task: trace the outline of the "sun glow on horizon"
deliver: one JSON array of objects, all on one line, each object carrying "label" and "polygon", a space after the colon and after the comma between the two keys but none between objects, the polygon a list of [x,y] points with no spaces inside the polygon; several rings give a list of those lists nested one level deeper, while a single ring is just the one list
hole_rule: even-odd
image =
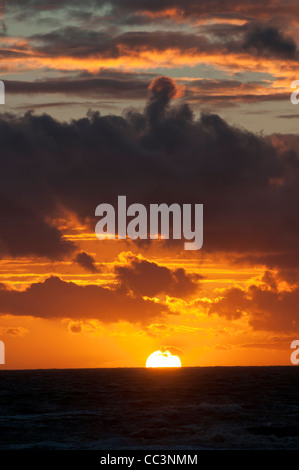
[{"label": "sun glow on horizon", "polygon": [[181,367],[181,361],[179,357],[175,355],[172,355],[170,351],[167,350],[162,352],[163,351],[159,350],[151,354],[148,358],[146,362],[146,368],[157,368],[166,367],[164,368],[173,367]]}]

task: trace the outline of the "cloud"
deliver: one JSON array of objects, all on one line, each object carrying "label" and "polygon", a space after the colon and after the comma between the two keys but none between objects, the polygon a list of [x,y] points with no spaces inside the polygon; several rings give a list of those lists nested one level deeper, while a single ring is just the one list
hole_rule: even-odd
[{"label": "cloud", "polygon": [[[178,56],[188,55],[191,61],[192,55],[196,58],[201,56],[204,62],[208,56],[219,58],[219,53],[224,56],[232,54],[247,54],[254,57],[265,57],[291,59],[296,59],[296,44],[293,38],[285,35],[277,28],[273,26],[265,26],[252,21],[241,26],[220,24],[209,26],[205,26],[196,33],[192,32],[171,30],[165,31],[157,29],[153,31],[127,31],[116,34],[112,34],[110,30],[94,30],[76,26],[67,26],[50,32],[34,34],[28,40],[28,47],[30,46],[30,53],[39,57],[43,56],[48,58],[69,57],[76,59],[113,59],[124,58],[136,60],[136,56],[142,58],[146,53],[149,58],[151,54],[160,54],[175,51]],[[12,55],[16,53],[15,49],[11,48]],[[19,47],[20,53],[24,53]],[[10,49],[6,49],[7,54]]]},{"label": "cloud", "polygon": [[74,261],[77,263],[82,267],[88,271],[92,272],[90,273],[95,273],[99,272],[98,268],[96,267],[95,260],[92,256],[87,253],[83,251],[79,253],[78,253],[75,258]]},{"label": "cloud", "polygon": [[298,331],[299,317],[298,309],[299,295],[298,285],[292,289],[279,289],[271,276],[268,275],[264,277],[264,284],[259,286],[253,285],[245,289],[238,287],[232,287],[224,291],[208,308],[209,315],[215,313],[226,318],[231,320],[240,318],[247,313],[249,324],[256,330],[294,332]]},{"label": "cloud", "polygon": [[151,90],[151,94],[146,108],[146,113],[149,120],[151,126],[156,126],[164,115],[165,111],[168,107],[171,100],[178,97],[182,96],[184,90],[182,86],[177,86],[174,80],[168,77],[161,76],[154,79],[151,84],[149,88]]},{"label": "cloud", "polygon": [[78,334],[80,333],[87,334],[95,336],[100,336],[104,333],[104,328],[101,323],[97,320],[81,320],[73,321],[75,320],[72,320],[68,321],[68,331],[72,334]]},{"label": "cloud", "polygon": [[260,342],[246,343],[239,345],[239,347],[244,348],[268,349],[279,350],[290,350],[290,345],[293,340],[294,340],[294,336],[289,336],[287,337],[284,336],[280,337],[270,337],[268,341],[266,342]]},{"label": "cloud", "polygon": [[17,316],[30,316],[48,319],[53,318],[68,318],[80,320],[89,319],[96,319],[105,323],[111,323],[123,320],[135,323],[146,323],[156,318],[162,317],[168,311],[164,305],[137,297],[134,298],[127,295],[120,290],[116,289],[111,289],[97,285],[91,285],[81,286],[71,282],[66,282],[57,277],[52,276],[48,278],[43,282],[34,283],[24,291],[10,290],[2,287],[0,290],[0,311],[4,314],[11,314]]},{"label": "cloud", "polygon": [[5,334],[15,337],[22,337],[28,334],[29,332],[29,330],[27,328],[15,326],[10,326],[12,327],[0,327],[0,331],[2,335],[6,335]]},{"label": "cloud", "polygon": [[182,350],[178,348],[171,346],[161,346],[160,349],[161,352],[163,353],[167,351],[168,351],[173,355],[182,356],[184,354]]},{"label": "cloud", "polygon": [[278,118],[287,119],[298,119],[299,117],[299,115],[297,114],[289,114],[285,115],[277,115]]},{"label": "cloud", "polygon": [[[214,104],[226,106],[246,102],[244,103],[289,100],[289,92],[282,92],[269,87],[269,82],[265,80],[244,82],[236,80],[222,79],[223,80],[206,79],[180,80],[180,85],[167,77],[157,77],[153,78],[154,74],[119,72],[107,69],[96,74],[80,74],[80,76],[67,78],[61,77],[33,81],[15,80],[5,80],[6,96],[20,95],[44,95],[44,101],[47,94],[50,101],[46,103],[34,103],[26,104],[23,108],[30,109],[37,109],[41,107],[81,105],[95,107],[97,103],[93,101],[86,103],[80,103],[79,98],[101,99],[101,105],[104,99],[131,100],[146,100],[148,93],[148,89],[152,90],[152,97],[158,94],[159,81],[168,79],[166,83],[160,82],[160,93],[164,94],[168,103],[174,98],[181,98],[185,97],[185,101],[193,103]],[[78,101],[52,102],[53,94],[61,94],[68,97],[78,96]],[[290,117],[283,115],[279,117]],[[168,94],[173,92],[173,96]],[[17,108],[22,109],[22,105]]]},{"label": "cloud", "polygon": [[[198,280],[202,278],[201,275],[189,274],[182,268],[170,269],[166,267],[129,253],[126,256],[126,263],[122,265],[116,265],[114,269],[119,283],[126,291],[131,291],[137,295],[152,297],[156,296],[160,294],[165,294],[176,297],[184,297],[195,293],[198,288]],[[124,258],[124,253],[121,258]]]},{"label": "cloud", "polygon": [[250,255],[242,256],[235,261],[240,264],[248,263],[258,265],[264,265],[272,269],[278,268],[281,270],[293,270],[299,267],[299,253],[295,248],[291,251],[287,249],[287,245],[284,250],[279,253],[269,253]]},{"label": "cloud", "polygon": [[[244,15],[246,17],[251,16],[272,17],[274,14],[279,15],[285,11],[285,2],[273,2],[254,0],[250,2],[238,2],[238,0],[229,0],[224,3],[220,0],[217,0],[212,3],[208,0],[204,0],[200,2],[193,0],[166,0],[162,3],[157,0],[145,0],[141,2],[138,0],[117,0],[113,2],[116,10],[120,9],[124,11],[140,11],[156,13],[158,15],[159,13],[171,10],[183,19],[187,17],[201,17],[204,15],[219,16],[219,12],[222,14],[229,13],[233,16]],[[289,0],[288,5],[292,14],[297,11],[298,5],[295,0]]]},{"label": "cloud", "polygon": [[80,97],[88,96],[91,97],[112,97],[120,99],[145,99],[150,81],[141,77],[129,75],[121,72],[117,77],[107,75],[95,77],[91,77],[66,79],[61,77],[54,79],[31,81],[33,82],[18,80],[5,80],[6,90],[7,94],[23,94],[27,95],[46,94],[61,94]]},{"label": "cloud", "polygon": [[268,81],[264,80],[258,81],[250,81],[244,82],[236,80],[232,80],[224,79],[220,80],[206,79],[193,79],[193,80],[185,83],[186,89],[185,94],[187,102],[203,104],[211,104],[219,106],[234,106],[240,103],[253,103],[271,101],[280,101],[289,99],[289,93],[278,91],[271,87]]},{"label": "cloud", "polygon": [[246,309],[248,305],[247,299],[242,289],[238,287],[231,287],[225,291],[225,295],[221,296],[222,297],[216,299],[208,309],[209,314],[217,313],[217,314],[226,318],[230,320],[237,319],[241,317],[243,313],[246,313]]},{"label": "cloud", "polygon": [[284,37],[284,35],[274,27],[267,27],[255,26],[252,30],[248,31],[245,37],[243,44],[244,49],[249,51],[254,50],[257,55],[262,56],[270,56],[285,57],[294,58],[296,51],[296,45],[295,41],[291,38]]},{"label": "cloud", "polygon": [[[294,33],[291,28],[298,7],[292,1],[287,8],[283,2],[275,2],[246,3],[242,7],[234,1],[227,2],[224,7],[223,2],[182,2],[154,4],[147,2],[138,3],[94,0],[81,4],[67,1],[38,5],[34,2],[26,2],[26,6],[17,1],[6,3],[7,18],[8,24],[18,22],[23,23],[29,21],[32,26],[32,34],[24,37],[15,38],[5,35],[6,41],[2,45],[0,56],[6,57],[6,67],[13,72],[50,68],[63,78],[63,73],[86,70],[96,72],[101,68],[115,68],[135,71],[139,70],[209,64],[215,68],[227,69],[229,73],[247,70],[251,72],[255,67],[276,77],[287,76],[292,80],[298,57],[295,40],[289,35]],[[91,93],[92,80],[79,82],[74,75],[69,81],[71,93],[79,88],[80,93]],[[65,90],[66,83],[44,83],[36,83],[36,90],[49,89]],[[98,80],[94,82],[95,93],[110,93],[110,84]],[[119,96],[123,97],[125,93],[125,85],[120,83]],[[21,87],[31,93],[31,84],[23,83]],[[12,83],[12,89],[18,89],[18,85]],[[134,96],[134,91],[130,88],[128,92]]]},{"label": "cloud", "polygon": [[86,0],[83,5],[80,0],[52,0],[50,3],[45,0],[27,0],[25,5],[22,0],[3,0],[2,4],[7,10],[26,11],[29,13],[39,11],[49,12],[62,9],[68,13],[70,17],[80,18],[81,14],[83,18],[85,12],[100,13],[105,6],[104,11],[108,11],[109,13],[118,17],[120,21],[129,16],[133,22],[132,15],[136,16],[136,22],[138,23],[140,15],[148,16],[152,19],[156,19],[160,17],[173,18],[182,21],[194,18],[198,19],[205,18],[239,18],[258,17],[262,19],[267,19],[286,14],[286,6],[291,15],[295,15],[298,10],[298,3],[294,0],[288,0],[287,4],[281,1],[272,2],[255,0],[240,3],[238,0],[228,0],[224,3],[220,0],[212,2],[209,0],[203,0],[199,2],[195,0],[164,0],[163,2],[156,0]]},{"label": "cloud", "polygon": [[[2,178],[3,185],[0,191],[0,222],[1,226],[0,235],[0,255],[7,255],[15,257],[36,255],[37,256],[45,256],[50,259],[58,259],[70,255],[74,249],[74,244],[64,239],[62,233],[47,220],[45,212],[47,208],[39,208],[34,207],[34,203],[30,206],[30,200],[34,195],[34,182],[29,177],[28,184],[32,184],[27,202],[21,195],[13,194],[13,191],[17,191],[18,178],[21,177],[21,167],[17,168],[13,168],[13,160],[5,165],[3,149],[2,150],[2,155],[3,171],[9,167],[11,171],[5,173],[8,179],[6,184],[4,174]],[[15,174],[16,180],[13,179],[13,174]],[[3,128],[0,121],[0,129]],[[8,138],[12,138],[12,133]]]},{"label": "cloud", "polygon": [[75,59],[89,59],[93,58],[112,59],[123,57],[136,59],[136,55],[140,55],[144,52],[160,52],[167,51],[171,49],[182,53],[188,51],[200,53],[200,51],[211,51],[216,49],[217,45],[210,43],[209,39],[203,35],[177,31],[165,31],[161,30],[151,31],[130,31],[117,34],[111,34],[110,30],[104,31],[93,30],[75,26],[67,26],[56,30],[45,33],[40,33],[32,35],[28,39],[31,49],[31,53],[49,58],[62,57],[71,57]]},{"label": "cloud", "polygon": [[[22,117],[11,115],[0,115],[1,210],[0,253],[15,256],[30,255],[47,256],[52,259],[70,255],[75,246],[64,238],[62,230],[54,223],[62,210],[73,213],[93,231],[97,220],[93,214],[98,204],[107,202],[117,206],[117,195],[126,194],[128,204],[138,202],[147,206],[152,203],[204,203],[204,252],[232,252],[262,264],[275,255],[278,264],[282,264],[289,254],[298,252],[299,151],[297,143],[288,136],[270,139],[230,126],[216,114],[202,114],[197,120],[187,104],[172,105],[171,98],[176,96],[177,88],[172,79],[162,77],[154,80],[144,112],[130,109],[122,116],[102,116],[98,113],[89,113],[87,117],[66,123],[57,121],[45,114],[40,116],[29,113]],[[184,248],[177,240],[176,249]],[[172,246],[168,240],[165,245]]]}]

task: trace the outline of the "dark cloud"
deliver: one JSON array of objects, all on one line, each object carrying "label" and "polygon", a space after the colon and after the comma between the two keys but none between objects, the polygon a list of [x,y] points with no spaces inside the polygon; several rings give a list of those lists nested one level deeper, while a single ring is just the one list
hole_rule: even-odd
[{"label": "dark cloud", "polygon": [[193,53],[202,51],[215,50],[219,45],[212,45],[205,36],[194,34],[184,33],[177,31],[132,31],[114,35],[110,31],[106,32],[80,28],[80,27],[69,26],[46,33],[41,33],[33,35],[29,38],[36,53],[45,55],[49,57],[54,57],[65,56],[77,58],[99,57],[106,58],[116,58],[124,56],[131,56],[146,49],[156,51],[165,51],[169,49],[176,49],[181,51],[192,50]]},{"label": "dark cloud", "polygon": [[[269,83],[263,80],[259,81],[251,81],[243,82],[236,80],[229,80],[197,79],[190,82],[183,83],[186,87],[185,100],[194,103],[215,104],[213,105],[232,106],[241,103],[250,103],[272,101],[287,101],[289,98],[289,94],[276,91],[272,89],[272,93],[269,93]],[[263,88],[264,94],[260,92]]]},{"label": "dark cloud", "polygon": [[283,289],[279,285],[282,278],[281,274],[266,271],[262,278],[262,282],[259,286],[253,285],[247,288],[233,287],[225,290],[213,303],[208,306],[208,311],[210,314],[215,313],[231,320],[241,318],[243,314],[248,314],[249,323],[254,329],[272,331],[294,332],[298,330],[299,319],[299,315],[297,307],[299,298],[299,292],[298,283]]},{"label": "dark cloud", "polygon": [[92,273],[96,273],[99,272],[99,271],[95,263],[95,260],[92,256],[87,253],[83,251],[79,253],[78,253],[75,258],[74,261],[80,265],[80,266],[89,271]]},{"label": "dark cloud", "polygon": [[[166,51],[169,47],[184,51],[188,49],[197,54],[208,52],[220,53],[237,52],[265,56],[290,58],[294,56],[294,41],[284,36],[277,28],[288,29],[293,19],[299,13],[297,0],[292,0],[272,2],[255,0],[241,3],[236,0],[221,1],[171,0],[160,1],[152,0],[88,0],[83,3],[77,0],[46,1],[32,0],[23,1],[19,0],[3,0],[1,7],[15,22],[33,21],[49,28],[62,24],[61,18],[67,27],[32,36],[32,46],[36,53],[45,54],[51,57],[68,56],[79,58],[84,57],[117,57],[121,54],[134,55],[144,48],[156,51]],[[189,34],[178,31],[178,23],[188,24],[192,27],[196,24],[205,35]],[[262,23],[255,28],[251,28],[243,41],[247,27],[256,22]],[[137,26],[139,31],[126,31]],[[153,31],[153,25],[160,29],[159,31]],[[13,47],[11,53],[19,53]],[[58,13],[63,12],[63,17]]]},{"label": "dark cloud", "polygon": [[151,93],[146,109],[146,115],[151,126],[152,127],[159,126],[159,124],[163,118],[165,111],[173,98],[177,95],[179,95],[179,89],[176,84],[175,81],[168,77],[156,77],[152,82],[150,86]]},{"label": "dark cloud", "polygon": [[[58,259],[71,254],[74,248],[74,244],[64,239],[61,232],[48,221],[46,219],[47,214],[43,213],[42,207],[40,211],[30,206],[29,198],[26,202],[22,200],[22,195],[17,193],[9,197],[3,194],[6,192],[4,187],[10,183],[13,191],[13,180],[5,184],[0,192],[0,256],[8,255],[13,257],[34,255],[39,256],[45,256],[51,259]],[[2,168],[7,167],[2,160]],[[16,179],[18,170],[16,168]],[[29,184],[33,183],[30,180]],[[17,186],[14,190],[17,191]],[[15,182],[17,185],[17,178]],[[33,185],[32,190],[34,191]]]},{"label": "dark cloud", "polygon": [[17,51],[5,49],[0,49],[0,59],[6,60],[20,58],[28,58],[28,54],[27,54],[24,52]]},{"label": "dark cloud", "polygon": [[48,94],[59,94],[81,96],[100,97],[111,97],[119,99],[145,99],[150,80],[130,76],[128,77],[124,74],[119,74],[118,78],[110,77],[96,77],[65,79],[61,78],[44,80],[39,80],[31,82],[19,80],[17,81],[9,80],[5,80],[6,90],[6,94],[23,94],[27,95]]},{"label": "dark cloud", "polygon": [[[3,115],[0,119],[0,139],[1,143],[0,156],[1,166],[0,215],[0,254],[12,256],[46,256],[51,259],[57,259],[70,254],[74,248],[74,244],[64,239],[60,230],[54,226],[49,217],[51,211],[53,216],[57,213],[55,204],[50,191],[45,188],[39,178],[38,173],[40,169],[38,161],[42,159],[38,156],[43,149],[42,147],[33,149],[29,141],[34,142],[35,131],[31,129],[32,135],[27,135],[24,126],[20,128],[17,122],[11,126]],[[12,123],[15,119],[9,115],[8,120]],[[44,173],[48,170],[43,168]]]},{"label": "dark cloud", "polygon": [[131,291],[137,295],[153,297],[160,294],[167,294],[176,297],[184,297],[195,293],[198,288],[198,280],[202,278],[201,276],[187,273],[183,268],[170,269],[164,266],[161,266],[154,262],[139,258],[133,254],[127,257],[128,264],[124,265],[119,265],[115,267],[115,271],[119,284],[127,291]]},{"label": "dark cloud", "polygon": [[221,316],[223,316],[229,320],[241,318],[242,314],[246,312],[246,308],[248,307],[248,303],[244,292],[241,288],[235,287],[231,287],[225,291],[225,294],[218,299],[210,306],[208,310],[210,314],[216,313]]},{"label": "dark cloud", "polygon": [[[27,12],[28,16],[38,12],[53,11],[67,8],[71,7],[75,9],[78,8],[82,9],[82,2],[79,0],[51,0],[51,3],[47,0],[26,0],[26,2],[19,0],[3,0],[1,4],[0,12],[2,8],[6,13],[12,10],[16,12],[20,16],[25,12]],[[85,0],[84,5],[85,8],[100,6],[108,2],[105,0]]]},{"label": "dark cloud", "polygon": [[271,18],[275,15],[279,15],[284,14],[287,8],[291,15],[295,15],[298,11],[298,4],[295,0],[291,0],[272,2],[255,0],[240,3],[238,0],[227,0],[225,3],[221,0],[211,2],[210,0],[203,0],[199,2],[195,0],[165,0],[162,2],[158,0],[86,0],[83,5],[81,0],[53,0],[50,2],[46,0],[27,0],[25,4],[23,0],[3,0],[3,5],[8,9],[18,8],[20,10],[32,10],[49,11],[57,9],[66,9],[71,8],[76,15],[89,9],[94,12],[98,9],[105,7],[109,11],[114,14],[122,15],[148,12],[157,14],[171,10],[178,10],[179,14],[182,18],[192,17],[199,18],[210,16],[222,17],[240,17],[242,14],[244,17],[257,16],[263,18]]},{"label": "dark cloud", "polygon": [[226,52],[245,53],[253,56],[292,59],[296,59],[296,42],[292,37],[286,34],[283,30],[287,30],[286,24],[281,24],[282,31],[279,28],[279,21],[277,26],[275,25],[257,21],[256,19],[251,19],[240,25],[221,23],[214,23],[201,26],[200,31],[202,35],[209,37],[214,45],[221,43]]},{"label": "dark cloud", "polygon": [[257,55],[262,56],[274,56],[288,58],[294,58],[296,51],[296,46],[295,41],[291,38],[286,37],[279,31],[273,27],[264,27],[256,26],[255,28],[247,32],[243,44],[244,49],[249,51],[254,50]]},{"label": "dark cloud", "polygon": [[[86,2],[81,9],[78,3],[71,4],[66,1],[59,4],[51,4],[51,9],[64,8],[64,14],[73,16],[74,22],[61,27],[58,21],[56,29],[51,29],[55,18],[41,18],[49,27],[46,32],[40,32],[27,37],[24,43],[20,41],[15,44],[9,44],[0,51],[0,55],[16,57],[59,58],[71,57],[75,59],[116,59],[120,57],[134,60],[146,51],[155,54],[173,50],[180,54],[188,53],[190,55],[201,56],[204,62],[206,54],[211,55],[247,54],[255,56],[291,59],[296,59],[296,44],[293,38],[287,36],[278,26],[287,30],[287,24],[275,25],[266,23],[264,19],[265,9],[262,2],[259,6],[264,11],[262,22],[258,10],[251,18],[247,7],[247,15],[243,14],[233,1],[227,2],[224,9],[222,3],[220,10],[209,2],[204,6],[195,2],[177,2],[177,5],[155,5],[144,2],[144,6],[140,10],[140,4],[131,10],[132,5],[115,1],[109,2],[102,1]],[[216,23],[199,25],[197,32],[193,29],[177,30],[177,19],[192,20],[209,20],[214,17]],[[17,21],[24,21],[32,15],[39,15],[47,6],[47,4],[37,6],[34,2],[27,5],[27,9],[17,16]],[[8,10],[15,6],[18,12],[23,6],[17,2],[12,2]],[[229,23],[229,19],[240,19],[244,19],[244,24]],[[167,29],[160,24],[163,19],[163,12],[166,13]],[[133,21],[140,26],[139,31],[132,28]],[[142,28],[142,23],[149,23],[151,28]],[[74,87],[85,86],[74,82]],[[106,87],[103,83],[95,86]],[[101,10],[104,5],[107,9]]]},{"label": "dark cloud", "polygon": [[287,119],[298,119],[299,117],[299,115],[297,114],[289,114],[287,115],[279,115],[275,116],[278,118]]},{"label": "dark cloud", "polygon": [[289,93],[267,93],[263,94],[253,93],[250,94],[242,92],[238,94],[230,94],[226,95],[213,93],[208,95],[200,93],[194,93],[190,94],[190,102],[193,103],[203,104],[216,106],[220,106],[224,108],[236,106],[241,103],[259,103],[275,101],[282,101],[286,102],[289,98]]},{"label": "dark cloud", "polygon": [[[61,78],[31,81],[13,80],[5,80],[6,92],[7,96],[16,94],[33,95],[61,94],[68,96],[124,100],[137,100],[146,99],[149,86],[151,82],[152,96],[150,101],[156,101],[158,93],[163,94],[167,104],[175,96],[180,94],[179,86],[168,80],[159,91],[154,85],[156,76],[153,80],[153,74],[116,72],[112,71],[103,71],[95,77],[88,74],[75,78]],[[180,86],[185,88],[185,101],[195,103],[214,104],[226,106],[241,103],[288,100],[290,94],[277,92],[269,93],[267,81],[250,81],[245,83],[237,80],[227,80],[197,79],[199,80],[186,81],[182,80]],[[80,105],[80,101],[74,102],[64,102],[34,103],[22,107],[29,109],[37,109],[41,107],[76,105]],[[172,88],[173,97],[169,93],[168,87]],[[90,102],[89,105],[95,107],[96,102]],[[261,88],[265,88],[265,94],[261,93]]]},{"label": "dark cloud", "polygon": [[33,35],[30,39],[36,44],[38,43],[42,45],[35,47],[35,51],[51,57],[64,56],[68,56],[85,58],[96,55],[100,55],[104,57],[118,57],[118,53],[117,44],[113,44],[113,38],[107,33],[101,31],[85,30],[78,27],[69,26],[46,33],[41,33]]},{"label": "dark cloud", "polygon": [[[89,113],[87,117],[67,123],[58,122],[47,115],[38,116],[28,113],[23,117],[0,115],[0,162],[2,170],[0,176],[3,204],[0,236],[2,252],[10,251],[14,254],[43,253],[48,256],[52,244],[45,242],[50,234],[55,235],[56,249],[52,248],[52,255],[64,252],[72,246],[66,245],[58,228],[52,228],[49,221],[56,218],[63,207],[73,212],[93,230],[97,221],[93,214],[98,204],[108,202],[117,206],[117,195],[127,195],[128,203],[139,202],[147,206],[151,203],[204,203],[204,252],[220,251],[237,253],[244,256],[281,256],[298,251],[299,152],[297,143],[292,150],[282,143],[282,137],[271,140],[231,126],[216,114],[203,114],[196,120],[187,104],[173,106],[170,101],[177,92],[177,87],[171,79],[163,77],[155,80],[149,92],[149,99],[143,113],[132,109],[120,116],[102,116],[98,113]],[[23,230],[29,235],[22,240],[22,230],[16,231],[17,213],[22,216]],[[34,228],[37,219],[43,229]]]},{"label": "dark cloud", "polygon": [[299,252],[295,249],[292,251],[288,251],[287,246],[286,249],[279,253],[258,254],[254,255],[241,256],[237,261],[238,264],[247,263],[259,265],[265,265],[272,269],[278,268],[283,269],[293,269],[299,267]]},{"label": "dark cloud", "polygon": [[251,14],[258,15],[262,13],[268,13],[269,16],[275,12],[278,14],[285,10],[287,2],[289,8],[293,8],[297,11],[298,5],[295,0],[289,0],[286,2],[268,2],[256,0],[249,2],[240,3],[238,0],[229,0],[224,3],[224,2],[220,0],[212,2],[209,0],[205,0],[198,2],[195,0],[165,0],[163,3],[158,0],[114,0],[111,2],[105,2],[111,4],[118,8],[125,10],[138,11],[162,12],[172,9],[180,9],[184,16],[202,16],[203,14],[210,13],[222,14],[228,12],[236,12],[247,16]]},{"label": "dark cloud", "polygon": [[233,287],[226,290],[207,308],[210,314],[215,313],[229,319],[237,319],[246,313],[249,317],[249,323],[254,329],[259,330],[275,331],[294,332],[298,331],[299,317],[298,309],[299,293],[298,285],[291,289],[280,290],[276,281],[280,280],[267,271],[263,279],[264,283],[258,286],[253,285],[246,289],[238,287]]},{"label": "dark cloud", "polygon": [[103,322],[108,323],[116,322],[122,320],[139,323],[146,323],[155,318],[158,318],[167,312],[167,308],[160,304],[137,297],[133,298],[116,289],[111,289],[97,285],[91,285],[81,286],[71,282],[65,282],[57,277],[51,277],[42,282],[34,283],[24,291],[9,290],[2,287],[0,290],[0,310],[3,314],[7,313],[18,316],[31,316],[43,318],[97,319]]}]

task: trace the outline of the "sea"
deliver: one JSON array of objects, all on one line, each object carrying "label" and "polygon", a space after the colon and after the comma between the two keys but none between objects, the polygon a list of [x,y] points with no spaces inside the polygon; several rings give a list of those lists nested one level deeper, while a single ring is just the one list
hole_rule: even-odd
[{"label": "sea", "polygon": [[0,450],[28,449],[33,450],[107,450],[161,449],[176,450],[230,449],[299,450],[299,369],[295,366],[274,366],[270,367],[205,367],[162,369],[128,368],[104,369],[30,370],[0,371]]}]

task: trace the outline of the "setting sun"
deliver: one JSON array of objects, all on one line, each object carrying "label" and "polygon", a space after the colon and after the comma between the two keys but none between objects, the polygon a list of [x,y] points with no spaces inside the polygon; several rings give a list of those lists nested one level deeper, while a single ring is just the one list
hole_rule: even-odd
[{"label": "setting sun", "polygon": [[170,351],[167,350],[162,352],[163,351],[159,350],[151,354],[148,358],[146,362],[146,366],[147,368],[168,367],[181,367],[181,362],[179,357],[175,355],[172,355]]}]

